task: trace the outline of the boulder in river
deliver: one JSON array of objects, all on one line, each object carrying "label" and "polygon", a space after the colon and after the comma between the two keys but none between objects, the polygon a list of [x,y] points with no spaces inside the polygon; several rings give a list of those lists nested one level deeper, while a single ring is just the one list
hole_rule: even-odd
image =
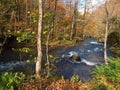
[{"label": "boulder in river", "polygon": [[80,61],[81,61],[81,60],[80,56],[76,55],[72,55],[70,58],[71,60]]}]

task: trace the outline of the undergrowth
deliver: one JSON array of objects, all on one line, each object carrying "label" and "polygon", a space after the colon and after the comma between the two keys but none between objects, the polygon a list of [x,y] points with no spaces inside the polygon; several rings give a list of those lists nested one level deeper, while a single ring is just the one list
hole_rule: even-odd
[{"label": "undergrowth", "polygon": [[113,58],[109,60],[109,64],[108,65],[96,66],[95,70],[93,72],[93,79],[87,82],[83,83],[81,81],[77,75],[73,75],[69,80],[64,79],[64,77],[62,77],[62,78],[55,75],[50,75],[50,77],[49,78],[44,76],[45,77],[41,76],[41,78],[37,80],[35,79],[34,75],[24,75],[26,74],[15,72],[17,73],[9,72],[0,73],[0,90],[120,90],[120,84],[119,86],[120,80],[120,58]]},{"label": "undergrowth", "polygon": [[109,60],[109,64],[108,65],[96,66],[96,68],[93,73],[95,79],[95,83],[96,83],[94,87],[95,89],[96,90],[120,90],[120,58],[113,58]]},{"label": "undergrowth", "polygon": [[14,73],[10,72],[6,72],[4,73],[0,73],[0,90],[14,90],[19,86],[16,86],[20,84],[23,79],[24,81],[25,75],[22,73]]}]

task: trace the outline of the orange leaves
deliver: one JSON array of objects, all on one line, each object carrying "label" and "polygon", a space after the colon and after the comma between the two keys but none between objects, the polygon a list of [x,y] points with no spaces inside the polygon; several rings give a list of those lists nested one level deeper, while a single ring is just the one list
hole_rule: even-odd
[{"label": "orange leaves", "polygon": [[[59,5],[57,5],[56,8],[58,10],[65,10],[63,6]],[[55,4],[54,2],[50,2],[50,7],[53,8],[54,8]]]},{"label": "orange leaves", "polygon": [[70,22],[72,22],[72,16],[68,15],[70,14],[65,14],[64,16],[64,20]]},{"label": "orange leaves", "polygon": [[25,22],[21,22],[23,21],[14,23],[15,26],[23,26],[27,23]]},{"label": "orange leaves", "polygon": [[56,10],[65,10],[63,6],[58,5],[56,8],[58,9]]},{"label": "orange leaves", "polygon": [[55,3],[54,2],[50,2],[50,7],[54,7],[55,5]]}]

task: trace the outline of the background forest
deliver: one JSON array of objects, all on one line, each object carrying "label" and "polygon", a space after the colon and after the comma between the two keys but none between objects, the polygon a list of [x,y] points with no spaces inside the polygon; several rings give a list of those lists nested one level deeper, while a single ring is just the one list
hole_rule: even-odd
[{"label": "background forest", "polygon": [[[41,75],[41,78],[38,80],[35,79],[32,71],[32,75],[28,75],[18,72],[14,73],[12,72],[8,72],[0,73],[1,78],[0,79],[0,89],[6,90],[33,90],[33,88],[36,90],[85,90],[83,89],[90,90],[119,90],[120,86],[119,87],[120,72],[119,68],[120,68],[120,29],[120,0],[104,0],[93,6],[92,0],[42,0],[42,8],[43,12],[42,21],[42,32],[41,37],[43,57],[42,68],[44,68]],[[10,55],[13,55],[12,61],[17,59],[22,60],[26,60],[26,62],[36,61],[37,60],[36,56],[37,52],[37,40],[39,17],[39,4],[38,0],[0,0],[0,60],[2,63],[4,57],[6,62],[10,60]],[[74,76],[69,80],[65,80],[64,77],[59,77],[52,74],[51,68],[54,68],[54,66],[50,65],[49,60],[53,59],[56,57],[48,53],[50,49],[51,50],[60,46],[64,46],[68,47],[76,45],[79,41],[83,41],[87,38],[95,38],[99,42],[110,46],[110,50],[116,55],[109,61],[104,62],[107,63],[111,63],[107,65],[97,66],[93,73],[94,78],[88,82],[82,83],[78,77],[79,76]],[[6,51],[12,51],[15,53],[9,53]],[[104,44],[104,48],[106,48],[105,46]]]},{"label": "background forest", "polygon": [[[100,41],[103,42],[103,40],[105,32],[105,20],[106,16],[105,13],[104,4],[101,5],[97,7],[97,9],[90,11],[94,6],[93,6],[91,1],[87,0],[82,5],[83,1],[76,1],[74,4],[73,1],[68,0],[68,1],[57,0],[51,1],[53,0],[44,0],[43,3],[43,22],[42,39],[42,43],[45,44],[47,40],[47,36],[49,35],[51,44],[58,43],[63,43],[60,41],[72,40],[75,38],[82,39],[86,37],[92,37],[96,38]],[[0,30],[1,44],[4,44],[5,40],[12,38],[16,39],[19,43],[34,45],[36,44],[36,37],[38,22],[38,2],[33,0],[15,0],[11,1],[7,0],[1,0],[0,7],[0,18],[0,23],[1,27]],[[109,34],[112,34],[116,32],[119,34],[119,13],[120,15],[119,6],[119,0],[115,1],[116,0],[110,0],[107,6],[110,15],[109,16],[109,25],[110,31],[109,29]],[[77,8],[81,5],[84,8],[84,12],[78,12],[79,8]]]}]

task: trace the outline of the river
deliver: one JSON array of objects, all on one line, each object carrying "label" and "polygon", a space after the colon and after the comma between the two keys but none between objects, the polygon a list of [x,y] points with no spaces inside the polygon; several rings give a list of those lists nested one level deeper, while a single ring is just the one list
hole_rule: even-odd
[{"label": "river", "polygon": [[[80,79],[84,82],[89,80],[91,78],[93,69],[94,69],[96,65],[100,65],[104,64],[104,58],[103,60],[104,55],[103,50],[104,52],[103,45],[102,43],[98,43],[96,39],[90,38],[88,38],[81,42],[78,42],[78,44],[74,46],[66,48],[62,47],[50,50],[49,52],[54,55],[55,53],[56,55],[56,59],[58,60],[57,62],[53,62],[56,67],[57,67],[58,71],[56,74],[62,76],[64,76],[64,78],[68,79],[72,77],[74,75],[78,75]],[[3,63],[5,62],[0,62],[0,70],[1,72],[5,71],[9,71],[8,70],[10,67],[14,69],[14,71],[23,71],[29,73],[31,73],[35,71],[33,70],[26,71],[27,68],[31,67],[33,67],[29,69],[34,69],[35,67],[35,63],[33,62],[26,63],[25,61],[11,61],[9,62]],[[76,54],[80,56],[82,61],[71,61],[69,58],[69,57],[74,54]],[[108,56],[109,58],[113,56],[113,54],[109,51],[109,47],[108,45],[107,50]]]}]

